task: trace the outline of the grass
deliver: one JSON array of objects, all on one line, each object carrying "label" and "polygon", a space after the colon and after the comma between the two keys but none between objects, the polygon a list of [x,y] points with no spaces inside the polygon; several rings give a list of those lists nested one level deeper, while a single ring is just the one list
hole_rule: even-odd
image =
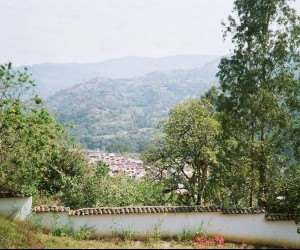
[{"label": "grass", "polygon": [[36,231],[29,225],[25,223],[15,222],[11,222],[11,220],[2,216],[0,216],[0,248],[3,249],[18,249],[25,248],[23,249],[38,248],[44,248],[44,244],[41,239],[39,239],[36,235]]},{"label": "grass", "polygon": [[154,241],[150,240],[133,240],[131,233],[128,236],[128,232],[123,232],[123,237],[97,238],[88,233],[88,230],[84,229],[81,231],[74,233],[70,231],[65,231],[61,229],[61,231],[54,230],[53,232],[44,232],[36,225],[30,224],[27,222],[17,222],[5,217],[0,216],[0,249],[217,249],[255,249],[272,248],[270,247],[263,247],[246,244],[229,243],[227,242],[223,245],[217,245],[213,243],[206,245],[197,244],[195,245],[193,240],[187,237],[184,239],[181,237],[174,237],[167,240],[158,239]]}]

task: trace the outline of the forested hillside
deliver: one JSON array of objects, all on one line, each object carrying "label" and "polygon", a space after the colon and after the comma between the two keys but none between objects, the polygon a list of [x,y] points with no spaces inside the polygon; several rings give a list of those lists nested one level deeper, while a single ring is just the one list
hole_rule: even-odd
[{"label": "forested hillside", "polygon": [[45,102],[51,112],[57,113],[59,120],[63,123],[73,122],[74,126],[70,133],[77,138],[88,148],[98,148],[111,152],[138,152],[142,151],[150,136],[153,133],[155,125],[159,119],[167,116],[170,108],[179,102],[191,97],[197,97],[211,86],[218,83],[215,77],[219,60],[216,60],[202,67],[190,70],[182,70],[153,72],[141,77],[118,79],[96,78],[90,80],[84,83],[62,90],[50,97]]}]

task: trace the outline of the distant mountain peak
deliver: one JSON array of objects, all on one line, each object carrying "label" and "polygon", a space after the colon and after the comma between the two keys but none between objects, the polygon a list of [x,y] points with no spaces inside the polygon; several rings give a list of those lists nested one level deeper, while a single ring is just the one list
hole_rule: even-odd
[{"label": "distant mountain peak", "polygon": [[201,67],[208,63],[218,59],[220,56],[208,55],[174,55],[170,56],[155,58],[151,58],[136,56],[129,56],[107,60],[101,62],[89,63],[74,63],[63,64],[48,62],[27,66],[33,78],[37,84],[37,91],[43,99],[58,91],[80,83],[84,83],[90,79],[101,77],[115,79],[120,79],[140,77],[148,73],[158,71],[163,72],[177,70],[188,70]]}]

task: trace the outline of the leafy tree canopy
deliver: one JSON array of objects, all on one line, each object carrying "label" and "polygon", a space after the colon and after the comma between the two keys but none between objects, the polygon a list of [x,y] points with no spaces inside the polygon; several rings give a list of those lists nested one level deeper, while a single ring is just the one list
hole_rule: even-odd
[{"label": "leafy tree canopy", "polygon": [[195,99],[190,99],[175,106],[170,112],[168,117],[160,122],[158,127],[162,129],[162,135],[153,142],[143,154],[143,158],[146,162],[151,163],[160,169],[161,177],[167,181],[169,187],[165,192],[173,192],[183,194],[183,203],[190,204],[201,204],[206,201],[206,196],[209,191],[208,185],[212,168],[218,164],[217,155],[219,145],[217,140],[221,130],[219,122],[215,119],[217,114],[212,106],[206,98]]},{"label": "leafy tree canopy", "polygon": [[34,92],[33,88],[35,85],[25,67],[24,70],[13,70],[11,63],[0,65],[0,174],[0,191],[2,196],[11,195],[31,195],[39,193],[47,195],[56,194],[72,182],[72,177],[82,174],[83,170],[82,166],[87,164],[87,160],[77,152],[69,150],[70,142],[70,138],[66,137],[64,128],[55,121],[43,106],[42,101]]},{"label": "leafy tree canopy", "polygon": [[240,145],[241,155],[249,165],[253,185],[250,185],[251,191],[255,191],[254,182],[258,182],[258,190],[254,195],[258,200],[258,205],[265,207],[274,189],[274,181],[286,169],[292,161],[295,138],[299,137],[300,84],[297,75],[300,64],[300,18],[286,0],[269,0],[259,1],[237,0],[234,3],[233,15],[228,16],[228,23],[223,23],[225,28],[224,37],[230,36],[235,48],[230,57],[224,58],[220,61],[218,76],[220,80],[221,93],[219,96],[218,109],[222,114],[222,122],[225,133],[228,137],[234,137]]}]

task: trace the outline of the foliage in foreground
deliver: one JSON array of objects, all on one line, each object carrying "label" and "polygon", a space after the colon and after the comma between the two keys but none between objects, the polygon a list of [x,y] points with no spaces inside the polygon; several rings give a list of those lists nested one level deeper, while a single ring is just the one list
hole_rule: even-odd
[{"label": "foliage in foreground", "polygon": [[299,155],[300,81],[299,77],[300,61],[300,18],[287,0],[252,1],[246,0],[235,0],[232,13],[225,24],[224,38],[229,36],[234,47],[232,54],[221,59],[217,76],[220,81],[220,87],[205,94],[212,106],[209,118],[202,112],[208,107],[201,102],[203,96],[196,100],[201,105],[190,105],[191,99],[174,106],[162,127],[163,135],[144,154],[144,158],[147,162],[161,166],[163,170],[175,170],[168,176],[161,175],[161,179],[167,179],[171,191],[184,189],[182,201],[187,204],[196,204],[203,200],[205,204],[214,204],[239,207],[262,207],[271,212],[288,212],[300,214],[299,201],[300,184],[299,179],[300,159]]},{"label": "foliage in foreground", "polygon": [[[239,170],[244,168],[248,173],[243,181],[248,184],[248,206],[256,205],[268,208],[271,200],[278,196],[277,184],[281,179],[284,172],[293,164],[299,160],[295,155],[296,142],[295,138],[299,138],[300,84],[297,74],[300,67],[300,18],[287,0],[255,1],[251,3],[247,0],[235,0],[233,10],[224,27],[224,38],[229,36],[234,47],[233,53],[228,57],[224,57],[219,64],[219,71],[217,75],[220,81],[220,93],[216,109],[223,114],[222,121],[225,138],[233,138],[238,143],[236,148],[238,158],[231,157],[227,165],[227,169],[231,165],[238,165]],[[229,157],[236,153],[228,151]],[[241,168],[240,163],[244,163]]]},{"label": "foliage in foreground", "polygon": [[70,140],[65,134],[65,130],[47,111],[43,106],[42,101],[35,93],[33,88],[35,85],[26,69],[22,70],[16,70],[12,69],[12,65],[9,63],[0,66],[0,174],[0,188],[1,196],[11,195],[20,196],[34,195],[40,192],[46,195],[53,195],[70,184],[75,176],[83,175],[82,165],[87,161],[76,152],[69,150]]},{"label": "foliage in foreground", "polygon": [[0,216],[0,248],[3,249],[28,249],[37,248],[41,249],[45,248],[45,246],[42,242],[36,235],[36,233],[30,225],[25,223],[12,222],[8,219],[2,216]]},{"label": "foliage in foreground", "polygon": [[69,206],[73,208],[107,206],[115,207],[126,206],[147,206],[145,205],[156,206],[163,205],[167,202],[167,198],[163,194],[164,186],[163,182],[157,182],[152,176],[147,176],[139,180],[129,180],[125,174],[120,173],[113,177],[108,176],[108,167],[99,162],[93,174],[86,179],[78,182],[72,188],[65,190],[61,197],[64,202],[64,205]]},{"label": "foliage in foreground", "polygon": [[[159,126],[162,130],[162,134],[157,141],[150,145],[143,155],[143,159],[147,162],[157,165],[161,173],[162,178],[168,178],[168,192],[175,194],[182,189],[185,197],[183,202],[198,205],[203,204],[206,194],[210,192],[209,187],[210,178],[209,174],[217,164],[217,154],[219,146],[218,138],[221,131],[220,123],[216,119],[217,114],[214,110],[213,105],[205,98],[195,99],[190,99],[175,106],[170,112],[169,117],[161,121]],[[162,172],[172,173],[171,176],[165,175]]]}]

